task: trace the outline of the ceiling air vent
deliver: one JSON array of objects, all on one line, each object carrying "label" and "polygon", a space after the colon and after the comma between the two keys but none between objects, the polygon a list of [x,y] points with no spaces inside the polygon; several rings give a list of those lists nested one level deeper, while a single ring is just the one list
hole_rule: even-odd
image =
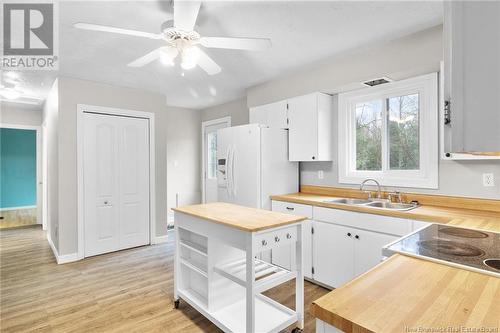
[{"label": "ceiling air vent", "polygon": [[382,84],[388,83],[393,81],[393,80],[387,77],[383,77],[379,78],[371,80],[364,82],[363,81],[363,85],[369,86],[371,87],[376,86]]}]

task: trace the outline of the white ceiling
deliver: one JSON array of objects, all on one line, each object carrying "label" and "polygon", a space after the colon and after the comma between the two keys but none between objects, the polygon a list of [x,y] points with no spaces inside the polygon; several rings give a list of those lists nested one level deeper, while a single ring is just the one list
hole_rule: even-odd
[{"label": "white ceiling", "polygon": [[[247,88],[298,69],[303,66],[331,56],[369,44],[387,41],[440,24],[442,20],[442,3],[434,1],[410,2],[383,1],[361,2],[307,1],[255,2],[203,2],[195,29],[203,36],[263,37],[271,38],[273,46],[270,50],[258,52],[213,49],[205,50],[222,68],[222,73],[210,77],[199,68],[183,71],[180,66],[166,67],[156,62],[141,68],[130,68],[125,64],[162,45],[161,41],[107,33],[74,29],[72,25],[77,22],[86,22],[159,33],[161,24],[172,17],[171,1],[126,2],[108,1],[60,2],[60,75],[155,91],[167,95],[167,104],[191,108],[202,108],[226,102],[243,96]],[[30,75],[31,84],[35,86],[40,82],[45,81],[55,73],[40,73]]]}]

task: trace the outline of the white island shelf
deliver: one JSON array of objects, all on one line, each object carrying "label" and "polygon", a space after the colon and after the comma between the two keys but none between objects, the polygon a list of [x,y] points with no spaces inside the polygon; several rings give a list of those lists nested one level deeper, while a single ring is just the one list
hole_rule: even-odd
[{"label": "white island shelf", "polygon": [[[298,331],[302,330],[304,317],[301,222],[305,217],[296,216],[223,203],[188,206],[175,209],[175,233],[176,241],[174,294],[176,307],[179,307],[179,299],[184,300],[225,332],[246,332],[251,333],[278,332],[295,323]],[[290,271],[257,258],[260,253],[277,247],[295,244],[296,252],[296,262]],[[262,292],[296,278],[296,309],[291,309],[263,295]]]}]

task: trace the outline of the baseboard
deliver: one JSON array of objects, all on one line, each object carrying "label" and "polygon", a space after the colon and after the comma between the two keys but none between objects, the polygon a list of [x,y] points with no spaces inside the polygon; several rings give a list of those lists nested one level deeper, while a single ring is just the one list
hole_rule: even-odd
[{"label": "baseboard", "polygon": [[31,205],[29,206],[24,206],[12,207],[0,208],[0,211],[5,211],[16,210],[33,209],[37,208],[37,206],[35,205]]},{"label": "baseboard", "polygon": [[166,243],[168,239],[170,231],[171,230],[167,231],[167,235],[157,236],[152,240],[151,244],[157,244]]},{"label": "baseboard", "polygon": [[47,233],[47,239],[50,246],[52,250],[57,263],[58,264],[63,264],[71,262],[74,262],[79,260],[78,255],[78,253],[74,253],[63,255],[59,255],[59,254],[55,246],[52,241],[51,237],[49,233]]}]

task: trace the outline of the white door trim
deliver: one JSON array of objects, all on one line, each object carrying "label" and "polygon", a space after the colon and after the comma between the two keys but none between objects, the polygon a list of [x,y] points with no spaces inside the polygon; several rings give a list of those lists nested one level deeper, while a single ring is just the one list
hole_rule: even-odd
[{"label": "white door trim", "polygon": [[78,260],[83,259],[85,255],[84,248],[85,241],[84,234],[84,217],[83,210],[84,204],[83,181],[83,119],[85,112],[118,116],[124,116],[142,118],[149,120],[149,162],[150,172],[149,187],[150,191],[149,195],[150,199],[149,215],[150,235],[149,243],[153,244],[156,237],[156,221],[155,198],[155,129],[154,114],[155,113],[98,106],[82,104],[77,104],[77,154],[78,204]]},{"label": "white door trim", "polygon": [[43,230],[46,230],[46,222],[43,218],[42,205],[44,199],[43,196],[42,182],[42,141],[41,143],[42,128],[41,126],[27,125],[23,125],[4,123],[0,123],[0,128],[20,129],[29,130],[36,130],[36,193],[37,197],[36,201],[37,213],[37,224],[42,224]]},{"label": "white door trim", "polygon": [[202,203],[205,203],[205,197],[206,193],[205,186],[206,158],[205,145],[205,135],[206,127],[218,124],[226,123],[227,127],[231,127],[231,116],[227,116],[220,118],[206,121],[202,122],[201,129],[201,136],[202,158],[202,171],[201,175],[202,191]]}]

